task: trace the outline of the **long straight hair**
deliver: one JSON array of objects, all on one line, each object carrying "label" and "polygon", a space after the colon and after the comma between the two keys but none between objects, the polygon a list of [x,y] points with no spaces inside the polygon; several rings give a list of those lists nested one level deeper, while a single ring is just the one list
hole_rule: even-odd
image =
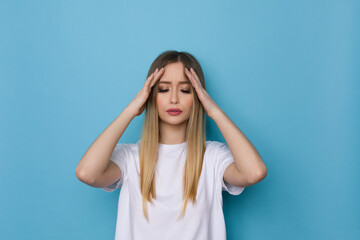
[{"label": "long straight hair", "polygon": [[[197,188],[202,169],[204,156],[206,145],[206,139],[205,112],[193,86],[190,84],[192,94],[194,99],[191,111],[190,116],[187,122],[186,132],[187,150],[186,162],[184,167],[183,182],[183,203],[182,208],[177,220],[185,214],[187,204],[190,199],[195,204],[196,202]],[[142,133],[140,151],[140,185],[142,197],[142,204],[144,217],[149,221],[147,206],[148,201],[153,204],[152,199],[156,199],[155,172],[158,154],[158,147],[160,131],[159,130],[159,117],[156,102],[156,98],[158,91],[158,82],[153,87],[146,103],[145,116]],[[186,52],[171,51],[162,52],[154,61],[151,65],[147,75],[147,79],[158,67],[159,70],[166,65],[170,63],[182,62],[187,69],[193,68],[199,78],[204,89],[206,89],[203,72],[199,63],[192,55]]]}]

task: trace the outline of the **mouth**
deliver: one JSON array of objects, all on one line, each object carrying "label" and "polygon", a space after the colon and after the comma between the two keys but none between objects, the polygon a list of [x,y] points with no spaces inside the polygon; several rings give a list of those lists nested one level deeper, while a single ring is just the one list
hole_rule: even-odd
[{"label": "mouth", "polygon": [[170,109],[166,111],[171,115],[177,115],[181,113],[182,111],[179,109]]}]

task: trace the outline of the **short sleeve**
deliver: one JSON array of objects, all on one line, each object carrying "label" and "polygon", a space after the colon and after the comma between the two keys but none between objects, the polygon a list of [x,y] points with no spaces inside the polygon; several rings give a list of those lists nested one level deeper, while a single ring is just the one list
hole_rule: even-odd
[{"label": "short sleeve", "polygon": [[118,143],[115,148],[110,158],[110,161],[114,162],[120,169],[122,174],[121,178],[117,181],[110,185],[106,187],[101,188],[107,192],[112,192],[117,189],[121,187],[123,183],[127,176],[127,172],[126,161],[127,160],[129,156],[128,151],[129,151],[126,145],[122,143]]},{"label": "short sleeve", "polygon": [[241,187],[229,184],[230,183],[225,182],[223,178],[225,170],[230,164],[234,162],[234,159],[231,152],[229,148],[225,143],[217,142],[217,151],[216,158],[217,156],[216,163],[218,171],[218,177],[222,184],[222,190],[227,192],[233,195],[238,195],[242,193],[245,188],[246,187]]}]

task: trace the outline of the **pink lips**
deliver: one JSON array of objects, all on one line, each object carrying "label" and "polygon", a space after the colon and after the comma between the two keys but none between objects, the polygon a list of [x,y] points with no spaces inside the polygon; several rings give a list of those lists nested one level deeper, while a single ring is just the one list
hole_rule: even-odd
[{"label": "pink lips", "polygon": [[181,113],[182,111],[180,109],[176,108],[170,108],[172,109],[168,109],[167,112],[171,115],[177,115]]}]

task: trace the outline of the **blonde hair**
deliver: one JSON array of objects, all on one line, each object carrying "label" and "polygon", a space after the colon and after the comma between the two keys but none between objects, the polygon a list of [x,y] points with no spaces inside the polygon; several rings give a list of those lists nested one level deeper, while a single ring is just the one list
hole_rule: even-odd
[{"label": "blonde hair", "polygon": [[[183,203],[181,211],[178,217],[183,217],[185,213],[188,201],[191,200],[195,205],[196,201],[197,188],[202,169],[203,161],[206,145],[206,139],[205,112],[193,86],[190,83],[194,101],[190,116],[187,122],[186,134],[187,150],[186,162],[184,167],[183,184]],[[142,197],[142,205],[145,218],[149,221],[147,206],[147,202],[153,204],[152,199],[156,199],[155,177],[155,169],[157,161],[157,157],[159,138],[159,119],[156,101],[156,97],[158,90],[158,81],[153,88],[146,103],[145,116],[142,133],[140,149],[140,185]],[[182,62],[184,66],[190,70],[190,66],[194,69],[204,89],[206,89],[203,72],[199,63],[192,55],[186,52],[169,51],[165,51],[156,58],[149,69],[147,76],[148,78],[157,68],[160,69],[170,63]]]}]

